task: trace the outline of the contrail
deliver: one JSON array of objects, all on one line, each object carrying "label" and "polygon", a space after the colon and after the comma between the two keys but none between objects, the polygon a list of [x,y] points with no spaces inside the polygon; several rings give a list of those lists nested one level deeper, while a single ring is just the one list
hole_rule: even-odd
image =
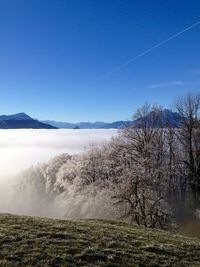
[{"label": "contrail", "polygon": [[174,39],[187,31],[195,27],[200,24],[200,20],[186,28],[179,32],[162,41],[148,49],[132,58],[120,65],[112,70],[106,75],[104,76],[107,76],[114,73],[115,72],[121,69],[131,63],[149,53],[173,39]]}]

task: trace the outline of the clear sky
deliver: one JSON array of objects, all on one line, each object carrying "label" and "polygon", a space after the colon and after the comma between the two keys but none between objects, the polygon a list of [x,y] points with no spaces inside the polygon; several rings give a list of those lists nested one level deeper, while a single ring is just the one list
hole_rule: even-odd
[{"label": "clear sky", "polygon": [[9,114],[23,111],[35,118],[74,122],[79,121],[112,121],[130,118],[134,110],[147,101],[151,103],[158,103],[166,107],[170,106],[176,96],[192,91],[200,91],[200,24],[187,31],[143,56],[122,67],[124,63],[200,20],[200,0],[188,0],[0,0],[0,114]]}]

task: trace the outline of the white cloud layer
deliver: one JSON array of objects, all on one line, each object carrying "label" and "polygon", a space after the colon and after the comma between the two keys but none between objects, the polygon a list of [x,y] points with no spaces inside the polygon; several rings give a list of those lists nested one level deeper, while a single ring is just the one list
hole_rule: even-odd
[{"label": "white cloud layer", "polygon": [[85,147],[92,143],[98,144],[110,140],[111,137],[117,134],[117,130],[113,129],[83,130],[72,130],[61,129],[57,130],[0,130],[0,179],[4,176],[14,175],[23,169],[27,168],[32,165],[37,163],[46,161],[58,154],[65,153],[74,154],[83,151]]}]

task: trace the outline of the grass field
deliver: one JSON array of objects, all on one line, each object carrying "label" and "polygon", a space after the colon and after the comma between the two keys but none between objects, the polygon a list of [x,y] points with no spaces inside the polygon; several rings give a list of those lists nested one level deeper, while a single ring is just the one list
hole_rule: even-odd
[{"label": "grass field", "polygon": [[86,220],[74,222],[70,221],[37,218],[4,214],[0,214],[0,266],[42,266],[40,267],[50,266],[54,267],[59,266],[64,266],[68,267],[75,266],[108,266],[113,267],[122,266],[126,267],[145,266],[151,267],[162,266],[186,267],[191,266],[200,266],[200,239],[195,239],[169,233],[162,231],[146,229],[145,228],[118,222],[99,220]]}]

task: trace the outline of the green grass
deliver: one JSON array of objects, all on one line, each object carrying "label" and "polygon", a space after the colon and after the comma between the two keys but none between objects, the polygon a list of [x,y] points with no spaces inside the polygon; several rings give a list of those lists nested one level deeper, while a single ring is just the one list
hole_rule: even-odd
[{"label": "green grass", "polygon": [[147,229],[133,225],[113,221],[95,220],[82,220],[77,222],[20,216],[16,216],[7,214],[0,214],[0,266],[42,266],[40,267],[50,266],[54,267],[59,266],[64,266],[68,267],[75,266],[108,266],[113,267],[122,266],[126,267],[143,266],[153,267],[166,266],[182,267],[185,266],[200,266],[200,239],[191,238],[162,231]]}]

